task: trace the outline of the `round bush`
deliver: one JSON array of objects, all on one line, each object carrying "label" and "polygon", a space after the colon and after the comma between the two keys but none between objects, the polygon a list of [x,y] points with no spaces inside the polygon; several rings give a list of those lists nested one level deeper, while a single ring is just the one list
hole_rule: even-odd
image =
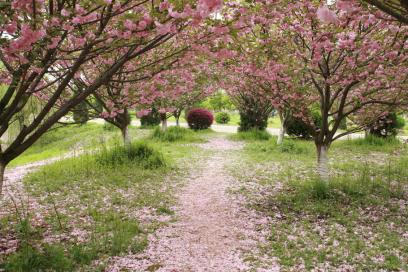
[{"label": "round bush", "polygon": [[215,119],[218,124],[228,124],[230,120],[230,117],[228,113],[226,112],[219,112],[218,114],[217,112]]},{"label": "round bush", "polygon": [[209,111],[205,109],[194,109],[190,110],[187,116],[187,121],[190,128],[196,130],[206,129],[210,127],[214,120],[213,114]]}]

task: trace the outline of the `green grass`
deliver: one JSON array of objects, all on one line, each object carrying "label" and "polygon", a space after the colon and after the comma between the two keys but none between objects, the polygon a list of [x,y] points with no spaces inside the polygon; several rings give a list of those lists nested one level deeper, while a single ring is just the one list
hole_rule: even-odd
[{"label": "green grass", "polygon": [[[0,255],[0,267],[10,271],[104,271],[108,257],[140,252],[148,245],[147,235],[167,222],[160,217],[170,216],[170,221],[174,213],[171,208],[175,201],[173,189],[180,183],[201,154],[200,148],[176,142],[139,141],[126,148],[118,144],[122,139],[115,133],[111,140],[97,150],[74,157],[65,159],[45,166],[25,178],[24,183],[28,192],[34,196],[44,209],[33,214],[24,206],[0,219],[0,236],[8,234],[14,235],[21,233],[25,235],[17,235],[20,246],[17,252],[8,256]],[[141,223],[135,213],[142,209],[148,209],[151,214],[151,221]],[[51,242],[45,242],[44,237],[50,235],[54,236],[71,237],[67,239],[56,239]],[[87,235],[81,239],[72,233],[79,230]],[[43,218],[40,227],[34,218],[39,216]],[[24,199],[16,199],[16,203],[25,203]],[[96,260],[101,264],[95,267],[92,262]]]},{"label": "green grass", "polygon": [[331,176],[329,184],[319,180],[315,173],[316,153],[313,141],[285,139],[283,146],[276,146],[276,138],[272,137],[269,141],[252,140],[247,142],[243,151],[239,155],[237,165],[231,165],[230,170],[241,182],[235,193],[244,194],[249,201],[251,208],[270,217],[268,242],[260,247],[261,253],[275,257],[283,270],[289,270],[302,265],[306,271],[320,267],[325,270],[343,269],[347,264],[352,271],[407,270],[408,248],[408,238],[403,236],[408,228],[408,191],[408,151],[399,141],[391,139],[380,139],[374,138],[339,141],[333,144],[329,153],[331,160]]},{"label": "green grass", "polygon": [[115,167],[119,165],[130,164],[134,165],[137,164],[145,168],[150,168],[152,169],[162,167],[166,164],[162,154],[155,149],[150,145],[142,141],[134,142],[128,146],[120,145],[116,145],[112,148],[105,147],[99,152],[92,156],[98,164],[108,167]]},{"label": "green grass", "polygon": [[[117,128],[89,122],[85,125],[80,126],[76,125],[62,127],[50,131],[45,134],[32,146],[21,155],[9,163],[9,167],[12,167],[46,159],[63,155],[70,151],[79,151],[82,149],[88,149],[98,147],[101,143],[105,143],[115,137],[119,136],[121,132]],[[130,132],[133,138],[140,137],[141,131],[131,128]]]},{"label": "green grass", "polygon": [[170,126],[172,127],[168,127],[166,131],[164,131],[159,127],[158,127],[154,129],[152,135],[151,133],[151,138],[155,140],[167,142],[198,142],[203,141],[202,134],[204,134],[200,131],[194,131],[190,129],[174,126]]},{"label": "green grass", "polygon": [[263,130],[258,130],[254,129],[252,130],[239,132],[237,133],[231,134],[230,138],[233,140],[255,141],[257,140],[262,141],[266,141],[270,139],[272,137],[271,136],[267,131]]},{"label": "green grass", "polygon": [[396,150],[402,147],[402,142],[397,138],[392,137],[384,138],[378,137],[371,135],[367,136],[367,137],[349,140],[340,140],[336,141],[333,145],[334,148],[339,148],[345,150],[353,151],[357,150],[360,152],[366,151],[367,152],[379,151],[384,152],[391,152]]}]

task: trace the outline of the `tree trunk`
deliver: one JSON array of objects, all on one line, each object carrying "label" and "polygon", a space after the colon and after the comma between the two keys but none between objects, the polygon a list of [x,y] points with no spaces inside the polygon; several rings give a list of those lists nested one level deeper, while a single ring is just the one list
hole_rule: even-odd
[{"label": "tree trunk", "polygon": [[121,129],[123,139],[124,143],[125,146],[129,146],[131,143],[131,141],[129,133],[128,125],[127,125]]},{"label": "tree trunk", "polygon": [[328,150],[328,146],[322,145],[318,145],[317,148],[317,155],[318,159],[317,161],[318,165],[317,166],[317,170],[319,175],[322,180],[328,182],[329,180],[329,165]]},{"label": "tree trunk", "polygon": [[283,125],[280,128],[277,141],[277,145],[282,145],[283,143],[283,141],[285,133],[285,129]]},{"label": "tree trunk", "polygon": [[368,138],[370,134],[370,129],[365,129],[364,134],[365,134],[365,138]]},{"label": "tree trunk", "polygon": [[179,127],[180,125],[179,121],[180,117],[179,115],[175,117],[176,119],[176,126]]},{"label": "tree trunk", "polygon": [[284,114],[280,111],[278,112],[281,124],[281,126],[279,132],[277,141],[277,145],[281,145],[283,144],[284,136],[286,131],[285,126],[285,119]]},{"label": "tree trunk", "polygon": [[162,131],[166,131],[167,129],[167,119],[165,118],[163,119],[162,119],[161,123],[161,127]]},{"label": "tree trunk", "polygon": [[6,165],[4,162],[0,162],[0,196],[2,195],[2,191],[4,179],[4,177]]}]

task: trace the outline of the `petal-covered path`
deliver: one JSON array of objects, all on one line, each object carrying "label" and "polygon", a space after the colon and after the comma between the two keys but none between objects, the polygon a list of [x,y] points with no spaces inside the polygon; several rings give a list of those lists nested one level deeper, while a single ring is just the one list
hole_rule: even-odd
[{"label": "petal-covered path", "polygon": [[197,171],[196,176],[191,175],[186,185],[178,194],[178,205],[174,208],[178,220],[159,230],[150,237],[148,249],[141,254],[118,257],[114,259],[108,271],[174,271],[249,271],[250,267],[244,260],[246,252],[255,252],[260,238],[259,225],[262,225],[262,218],[258,218],[254,212],[247,210],[239,200],[227,192],[234,180],[228,173],[226,168],[232,158],[231,152],[241,148],[240,144],[221,138],[213,138],[208,143],[200,145],[206,149],[210,149],[211,155],[201,163],[202,168]]}]

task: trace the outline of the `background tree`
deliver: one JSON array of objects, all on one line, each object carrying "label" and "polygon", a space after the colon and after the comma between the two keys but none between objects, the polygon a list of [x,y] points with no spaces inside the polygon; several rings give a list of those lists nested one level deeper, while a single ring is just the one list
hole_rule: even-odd
[{"label": "background tree", "polygon": [[[365,119],[365,123],[337,134],[340,125],[345,118],[349,118],[372,106],[393,107],[405,103],[406,99],[407,69],[407,58],[405,44],[407,37],[407,29],[395,23],[384,14],[379,12],[373,15],[364,5],[349,1],[337,1],[336,5],[329,8],[325,6],[320,6],[310,1],[291,1],[285,7],[286,13],[281,22],[282,34],[291,42],[295,44],[292,54],[294,63],[298,63],[300,68],[297,72],[300,79],[305,87],[302,96],[303,101],[301,119],[310,126],[315,143],[318,157],[318,171],[322,179],[328,180],[328,162],[327,151],[333,141],[348,134],[362,130],[379,117],[374,115]],[[321,127],[316,126],[311,115],[311,106],[318,106],[322,117]]]},{"label": "background tree", "polygon": [[[65,115],[87,97],[109,81],[114,74],[126,63],[167,42],[181,30],[191,26],[197,27],[203,19],[222,5],[221,1],[198,1],[194,10],[189,3],[177,3],[177,8],[168,2],[152,3],[145,1],[71,1],[38,0],[34,1],[7,1],[0,5],[0,59],[6,68],[6,72],[2,71],[0,77],[2,82],[7,84],[8,88],[0,100],[0,136],[4,135],[31,98],[37,97],[45,101],[40,111],[30,120],[26,121],[17,135],[7,146],[1,146],[0,155],[0,192],[3,182],[3,175],[6,165],[29,147]],[[104,58],[108,64],[106,69],[93,77],[92,83],[78,94],[73,94],[69,86],[75,78],[81,77],[81,67],[96,58]],[[109,56],[112,51],[120,52],[120,56],[113,62],[109,62]]]}]

